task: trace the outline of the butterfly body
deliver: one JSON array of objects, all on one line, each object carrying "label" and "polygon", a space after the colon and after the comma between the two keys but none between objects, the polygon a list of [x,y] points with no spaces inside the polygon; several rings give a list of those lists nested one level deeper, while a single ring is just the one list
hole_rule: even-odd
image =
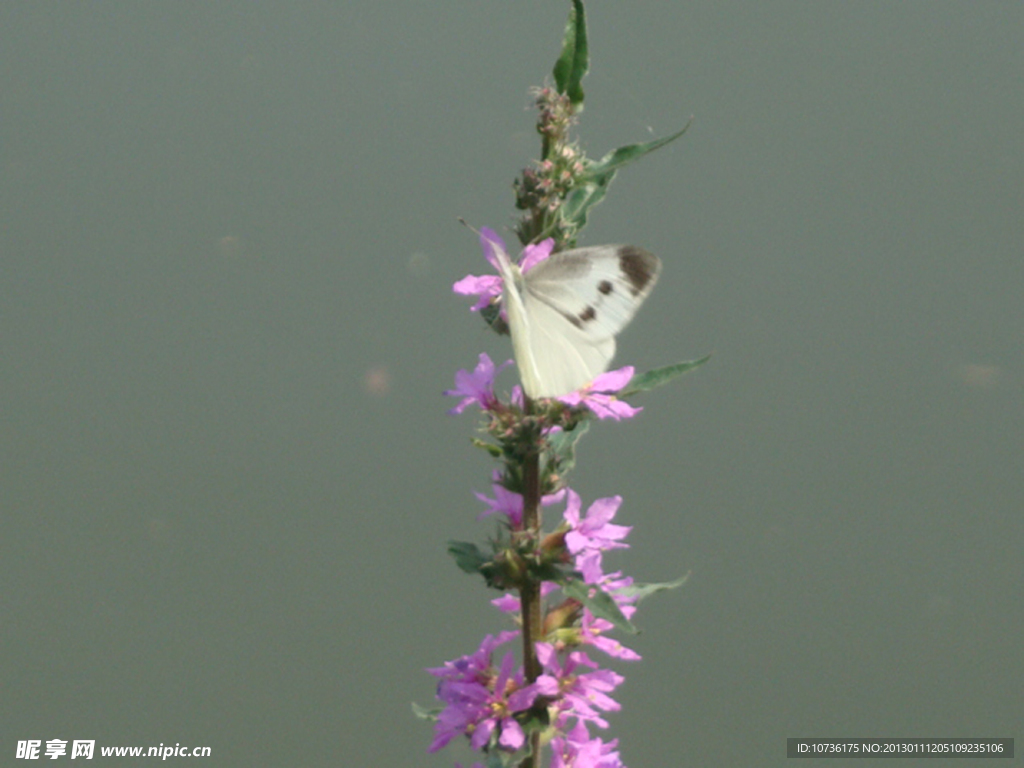
[{"label": "butterfly body", "polygon": [[556,253],[523,272],[499,246],[494,249],[503,282],[503,299],[517,364],[525,393],[533,399],[563,396],[582,387],[607,369],[616,349],[615,337],[630,321],[655,284],[660,271],[660,259],[636,246],[604,245]]}]

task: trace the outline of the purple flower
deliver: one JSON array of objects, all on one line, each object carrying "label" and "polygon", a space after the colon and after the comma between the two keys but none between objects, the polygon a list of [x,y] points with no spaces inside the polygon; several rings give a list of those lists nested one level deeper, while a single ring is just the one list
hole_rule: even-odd
[{"label": "purple flower", "polygon": [[[627,661],[636,661],[641,659],[640,655],[632,649],[625,646],[615,638],[609,637],[606,633],[615,628],[610,621],[596,617],[588,609],[584,609],[581,624],[581,644],[592,646],[612,657]],[[627,607],[622,611],[628,618],[636,609],[632,607]]]},{"label": "purple flower", "polygon": [[[597,617],[588,609],[584,607],[580,628],[580,640],[583,645],[590,645],[612,657],[628,661],[641,660],[641,655],[606,634],[615,628],[613,623],[605,619]],[[622,591],[633,583],[631,578],[615,579],[620,573],[602,577],[597,583],[604,592],[610,595],[626,618],[631,618],[636,611],[634,596],[626,594]]]},{"label": "purple flower", "polygon": [[605,743],[599,738],[591,739],[583,721],[578,721],[573,729],[563,736],[552,739],[551,744],[553,755],[551,768],[624,768],[617,751],[614,751],[618,744],[618,739]]},{"label": "purple flower", "polygon": [[539,243],[527,245],[524,249],[522,258],[520,262],[520,268],[525,274],[537,264],[549,258],[553,249],[555,242],[553,238],[547,238]]},{"label": "purple flower", "polygon": [[587,549],[578,554],[575,558],[575,565],[577,570],[581,572],[585,583],[590,584],[599,584],[604,577],[602,562],[602,551]]},{"label": "purple flower", "polygon": [[642,411],[642,408],[635,408],[618,399],[614,394],[624,389],[633,377],[634,369],[631,365],[620,369],[601,374],[581,389],[556,398],[561,402],[572,407],[582,405],[589,409],[599,419],[611,418],[618,420],[631,417]]},{"label": "purple flower", "polygon": [[478,295],[478,301],[471,307],[471,311],[478,311],[487,306],[499,297],[502,291],[502,279],[496,275],[486,275],[482,276],[468,275],[453,285],[453,292],[463,295]]},{"label": "purple flower", "polygon": [[[479,298],[470,310],[477,311],[500,299],[503,287],[502,278],[498,275],[468,275],[453,285],[453,291],[461,295],[475,295]],[[526,246],[519,264],[522,271],[526,272],[537,263],[549,257],[554,245],[554,240],[550,238],[539,243]],[[496,249],[506,252],[504,241],[492,229],[484,227],[480,232],[480,242],[486,259],[496,270],[498,263]]]},{"label": "purple flower", "polygon": [[525,406],[525,397],[522,388],[519,384],[515,384],[512,389],[510,399],[511,404],[522,410]]},{"label": "purple flower", "polygon": [[[596,711],[618,711],[622,706],[606,694],[616,688],[625,678],[610,670],[602,670],[581,651],[569,652],[563,665],[554,646],[548,643],[538,642],[536,646],[537,655],[544,671],[533,684],[537,694],[554,698],[558,707],[566,714],[582,720],[590,720],[603,729],[609,725]],[[592,667],[593,672],[578,672],[581,667]]]},{"label": "purple flower", "polygon": [[[635,606],[636,596],[626,591],[633,583],[632,577],[622,577],[620,572],[605,575],[601,569],[601,552],[596,550],[586,550],[575,558],[576,569],[582,573],[585,583],[598,587],[611,597],[628,620],[637,611]],[[596,617],[589,609],[584,608],[580,628],[580,644],[591,645],[612,657],[624,660],[639,660],[641,655],[605,634],[615,628],[614,624],[608,620]]]},{"label": "purple flower", "polygon": [[620,541],[630,533],[631,527],[610,524],[622,502],[621,496],[608,497],[596,500],[589,508],[585,518],[580,519],[581,500],[575,492],[569,490],[567,505],[563,516],[571,528],[565,538],[567,548],[571,554],[576,555],[585,550],[598,550],[602,551],[619,548],[628,548],[628,545]]},{"label": "purple flower", "polygon": [[[519,263],[520,269],[525,273],[538,263],[548,258],[551,254],[555,242],[553,238],[549,238],[539,243],[526,245]],[[507,253],[504,241],[495,231],[484,226],[480,232],[480,241],[485,257],[491,265],[497,269],[498,261],[496,253],[497,248]]]},{"label": "purple flower", "polygon": [[[490,601],[498,610],[504,613],[518,613],[521,609],[521,601],[518,596],[507,592],[503,597],[496,598]],[[541,596],[545,597],[558,589],[558,585],[554,582],[542,582],[540,590]]]},{"label": "purple flower", "polygon": [[[523,500],[522,495],[508,490],[500,483],[501,475],[500,471],[496,470],[492,473],[492,488],[494,495],[493,499],[479,492],[475,493],[476,497],[489,507],[478,515],[478,520],[497,513],[505,515],[511,528],[516,529],[521,528],[523,509]],[[541,498],[541,506],[549,506],[561,500],[565,494],[564,489],[552,494],[546,495]]]},{"label": "purple flower", "polygon": [[512,359],[496,367],[486,353],[480,353],[479,361],[472,373],[463,369],[455,373],[455,388],[444,392],[445,396],[462,397],[461,402],[447,412],[451,414],[460,414],[469,406],[475,403],[485,410],[493,409],[498,403],[493,391],[494,380],[497,374],[506,367],[512,364]]},{"label": "purple flower", "polygon": [[478,649],[472,654],[463,656],[458,659],[446,662],[442,667],[428,668],[428,673],[443,680],[464,680],[477,679],[490,667],[493,650],[518,636],[519,631],[506,631],[500,633],[496,636],[492,635],[485,637]]},{"label": "purple flower", "polygon": [[519,597],[510,593],[507,593],[501,597],[493,599],[490,602],[501,612],[510,614],[519,612],[521,608],[521,601]]},{"label": "purple flower", "polygon": [[[478,651],[471,656],[447,664],[441,669],[428,671],[442,678],[438,685],[437,696],[445,705],[435,724],[435,737],[427,751],[435,752],[447,745],[455,736],[462,734],[469,736],[471,748],[478,751],[490,743],[492,735],[497,732],[497,745],[508,750],[518,750],[525,742],[525,734],[512,714],[531,707],[537,694],[532,685],[524,687],[522,670],[517,668],[515,656],[510,650],[504,657],[499,669],[495,670],[491,662],[491,652],[501,641],[488,635]],[[516,633],[501,633],[506,636]]]}]

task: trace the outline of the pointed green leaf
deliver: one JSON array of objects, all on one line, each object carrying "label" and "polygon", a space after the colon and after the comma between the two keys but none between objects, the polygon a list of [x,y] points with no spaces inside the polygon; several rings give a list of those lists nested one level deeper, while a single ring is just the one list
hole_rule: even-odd
[{"label": "pointed green leaf", "polygon": [[587,73],[589,65],[585,14],[582,0],[572,0],[573,6],[570,12],[563,40],[562,52],[554,67],[553,75],[558,91],[567,95],[574,106],[582,105],[584,97],[581,81]]},{"label": "pointed green leaf", "polygon": [[483,566],[491,561],[490,557],[485,555],[475,544],[467,542],[448,541],[448,552],[455,560],[459,568],[468,573],[479,573],[483,571]]},{"label": "pointed green leaf", "polygon": [[623,146],[616,149],[604,156],[601,160],[589,165],[587,169],[587,177],[600,177],[633,162],[682,136],[690,126],[692,122],[692,117],[681,130],[672,135],[647,142]]},{"label": "pointed green leaf", "polygon": [[597,162],[588,164],[585,172],[576,185],[566,196],[559,210],[559,216],[571,231],[577,232],[583,229],[587,222],[589,209],[601,202],[607,193],[609,187],[619,169],[681,136],[689,126],[689,121],[682,130],[670,136],[645,143],[630,145],[616,149]]},{"label": "pointed green leaf", "polygon": [[627,386],[616,395],[620,398],[647,391],[657,388],[705,363],[711,358],[711,353],[701,359],[683,362],[677,364],[651,370],[645,373],[634,376]]},{"label": "pointed green leaf", "polygon": [[563,430],[552,433],[547,439],[548,449],[545,459],[548,467],[558,467],[558,471],[564,475],[573,469],[575,464],[575,451],[576,445],[589,428],[589,422],[579,422],[575,428],[570,431]]},{"label": "pointed green leaf", "polygon": [[559,210],[559,217],[574,231],[582,230],[586,223],[590,208],[596,205],[604,199],[609,185],[614,177],[614,171],[596,179],[582,183],[572,189],[563,202]]},{"label": "pointed green leaf", "polygon": [[441,706],[425,707],[413,702],[411,705],[415,716],[420,719],[436,721],[437,717],[443,709]]},{"label": "pointed green leaf", "polygon": [[599,588],[585,583],[579,580],[574,580],[561,585],[563,593],[570,597],[579,601],[597,617],[605,619],[613,623],[616,627],[632,634],[637,634],[638,630],[624,615],[610,595]]},{"label": "pointed green leaf", "polygon": [[620,594],[637,598],[635,602],[639,602],[650,596],[659,592],[678,588],[684,585],[689,578],[690,572],[675,581],[670,582],[643,584],[635,583],[629,587],[622,589]]},{"label": "pointed green leaf", "polygon": [[498,458],[502,455],[502,451],[500,447],[479,438],[474,438],[469,439],[472,445],[485,451],[493,458]]}]

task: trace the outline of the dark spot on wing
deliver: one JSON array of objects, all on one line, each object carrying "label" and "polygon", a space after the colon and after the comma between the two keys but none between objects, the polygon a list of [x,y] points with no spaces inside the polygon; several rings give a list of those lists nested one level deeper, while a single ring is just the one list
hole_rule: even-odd
[{"label": "dark spot on wing", "polygon": [[585,324],[593,321],[596,317],[596,312],[593,306],[588,305],[583,312],[576,315],[561,313],[565,319],[578,329],[582,329]]},{"label": "dark spot on wing", "polygon": [[631,286],[631,292],[635,296],[648,288],[656,276],[658,264],[657,258],[644,249],[634,246],[621,246],[619,252],[619,264],[621,272]]},{"label": "dark spot on wing", "polygon": [[609,281],[603,279],[598,286],[598,289],[601,294],[606,295],[611,294],[614,288],[613,284]]}]

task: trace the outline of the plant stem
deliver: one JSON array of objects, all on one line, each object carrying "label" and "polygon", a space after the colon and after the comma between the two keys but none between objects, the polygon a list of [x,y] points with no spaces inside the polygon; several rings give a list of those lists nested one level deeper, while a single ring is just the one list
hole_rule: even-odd
[{"label": "plant stem", "polygon": [[[541,638],[542,618],[540,584],[528,573],[520,589],[523,643],[523,661],[527,684],[534,683],[542,671],[536,653],[535,643]],[[538,433],[533,448],[524,457],[523,476],[523,529],[531,541],[539,545],[541,526],[540,497],[539,450],[540,436]],[[522,768],[540,768],[540,731],[536,730],[531,734],[531,756],[523,761]],[[532,410],[532,403],[527,402],[527,412]]]},{"label": "plant stem", "polygon": [[[521,608],[523,617],[524,667],[528,683],[534,682],[540,673],[539,663],[537,659],[534,644],[539,638],[541,627],[541,616],[540,585],[530,575],[521,587]],[[524,500],[523,523],[524,530],[533,542],[539,542],[541,521],[540,515],[539,458],[537,451],[531,451],[525,458],[524,473]]]}]

